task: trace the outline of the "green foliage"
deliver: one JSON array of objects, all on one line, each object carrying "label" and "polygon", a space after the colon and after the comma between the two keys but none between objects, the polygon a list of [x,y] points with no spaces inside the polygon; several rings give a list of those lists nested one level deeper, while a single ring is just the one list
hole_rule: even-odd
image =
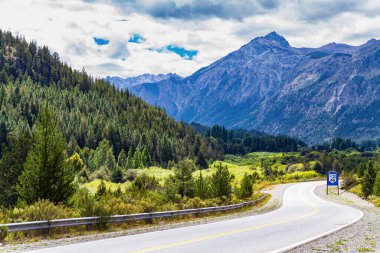
[{"label": "green foliage", "polygon": [[101,182],[98,187],[96,194],[96,196],[103,196],[107,193],[107,189],[105,184],[104,181],[101,181]]},{"label": "green foliage", "polygon": [[18,195],[16,189],[18,178],[21,174],[23,169],[23,166],[26,160],[30,145],[31,141],[29,131],[25,130],[25,129],[13,135],[8,136],[8,147],[4,147],[2,157],[0,160],[0,206],[8,207],[13,206],[17,203]]},{"label": "green foliage", "polygon": [[343,183],[342,185],[343,189],[347,191],[354,187],[358,184],[358,181],[354,173],[352,172],[345,171],[343,174]]},{"label": "green foliage", "polygon": [[46,199],[56,203],[65,202],[73,194],[75,189],[73,183],[74,177],[74,173],[73,169],[66,160],[67,158],[66,147],[61,134],[55,129],[54,115],[47,102],[42,113],[41,118],[33,137],[33,145],[29,152],[24,166],[24,170],[19,178],[19,182],[17,189],[20,199],[30,204],[40,199]]},{"label": "green foliage", "polygon": [[6,237],[7,237],[8,231],[7,227],[0,227],[0,244],[2,241],[3,243]]},{"label": "green foliage", "polygon": [[145,192],[147,190],[154,190],[158,188],[159,187],[159,183],[157,179],[153,176],[148,175],[144,173],[136,177],[137,178],[133,181],[132,185],[135,191],[136,190],[141,192]]},{"label": "green foliage", "polygon": [[253,185],[255,181],[255,177],[253,175],[249,175],[246,173],[241,181],[239,191],[238,189],[238,194],[240,198],[248,198],[252,196],[253,192]]},{"label": "green foliage", "polygon": [[166,197],[169,201],[177,202],[181,197],[182,196],[178,194],[178,183],[176,179],[173,175],[170,175],[169,177],[165,179],[164,183],[164,187],[163,191]]},{"label": "green foliage", "polygon": [[373,188],[373,193],[375,196],[379,196],[380,198],[380,171],[378,171],[376,175],[376,176]]},{"label": "green foliage", "polygon": [[225,154],[229,154],[244,155],[248,153],[260,151],[281,152],[291,152],[298,151],[299,146],[306,146],[306,144],[299,140],[291,137],[281,135],[277,136],[269,135],[261,132],[249,130],[229,130],[219,125],[215,125],[211,128],[206,128],[199,125],[192,125],[195,127],[202,133],[210,139],[210,142],[215,142],[222,146]]},{"label": "green foliage", "polygon": [[184,159],[178,163],[177,169],[175,171],[175,177],[178,183],[178,194],[180,194],[183,198],[184,196],[191,197],[194,195],[194,183],[192,175],[193,172],[197,169],[195,164],[189,159]]},{"label": "green foliage", "polygon": [[376,172],[372,161],[369,161],[367,165],[367,167],[364,173],[364,175],[362,179],[362,191],[365,198],[372,194],[373,189],[375,181],[376,176]]},{"label": "green foliage", "polygon": [[11,213],[11,218],[12,222],[38,221],[45,220],[61,219],[68,218],[72,218],[79,217],[79,213],[77,211],[62,204],[55,204],[47,200],[40,200],[32,204],[27,206],[23,208],[15,208]]},{"label": "green foliage", "polygon": [[[24,128],[28,131],[35,128],[42,112],[43,104],[48,93],[51,108],[56,112],[56,123],[65,140],[69,154],[79,153],[83,162],[92,173],[103,167],[103,171],[99,175],[105,177],[111,177],[116,168],[115,156],[121,155],[118,167],[122,169],[141,168],[153,165],[161,165],[165,167],[170,163],[176,163],[188,156],[192,159],[199,158],[199,144],[202,148],[202,154],[206,160],[219,158],[223,155],[213,147],[206,139],[197,134],[193,128],[177,122],[167,116],[164,110],[151,106],[126,91],[120,91],[102,80],[97,80],[87,74],[84,70],[80,71],[74,70],[67,64],[61,62],[57,53],[51,54],[47,47],[38,47],[35,42],[27,43],[23,37],[15,37],[9,32],[0,31],[0,158],[2,159],[4,151],[11,148],[8,138],[10,134],[18,137]],[[123,152],[128,154],[126,163],[124,160]],[[22,154],[14,160],[22,161]],[[95,173],[91,178],[97,178]]]},{"label": "green foliage", "polygon": [[125,170],[127,166],[127,158],[126,154],[124,150],[121,150],[118,156],[118,166],[123,169]]},{"label": "green foliage", "polygon": [[220,198],[225,197],[229,198],[230,197],[232,192],[232,188],[231,183],[234,178],[234,177],[229,171],[227,166],[223,166],[220,162],[220,164],[216,166],[216,170],[214,174],[211,177],[211,183],[212,193],[214,197],[216,197]]},{"label": "green foliage", "polygon": [[194,185],[195,189],[195,196],[203,200],[209,198],[211,195],[210,180],[208,177],[204,178],[201,171],[199,171],[199,176],[195,181]]},{"label": "green foliage", "polygon": [[373,195],[369,197],[369,200],[375,205],[373,206],[380,207],[380,197],[378,196]]}]

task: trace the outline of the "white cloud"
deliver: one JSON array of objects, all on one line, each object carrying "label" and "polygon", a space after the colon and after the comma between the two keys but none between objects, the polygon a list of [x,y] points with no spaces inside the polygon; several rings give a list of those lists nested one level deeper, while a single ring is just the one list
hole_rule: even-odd
[{"label": "white cloud", "polygon": [[[164,73],[173,72],[186,76],[237,49],[257,36],[262,36],[272,31],[276,31],[286,37],[293,46],[302,46],[317,47],[333,41],[358,45],[373,37],[379,39],[380,7],[377,0],[370,0],[357,5],[349,6],[340,0],[330,1],[321,0],[305,1],[298,0],[271,1],[271,7],[252,10],[251,16],[245,11],[240,15],[236,14],[237,19],[225,12],[225,7],[217,5],[203,5],[190,9],[195,12],[186,18],[160,17],[144,11],[139,11],[136,5],[132,11],[127,11],[113,1],[94,1],[68,0],[64,1],[50,0],[1,0],[0,5],[0,29],[8,30],[25,36],[27,40],[35,40],[41,45],[48,45],[50,49],[59,53],[62,59],[77,69],[84,67],[92,74],[99,76],[113,75],[130,76],[146,73]],[[198,54],[191,60],[186,60],[175,54],[166,52],[159,53],[148,49],[155,48],[162,48],[169,45],[176,45],[189,50],[197,50]],[[131,34],[138,34],[147,40],[140,44],[128,43]],[[109,45],[99,46],[94,43],[94,37],[103,38],[110,41]],[[148,6],[150,12],[157,13],[146,1],[144,7]],[[215,9],[215,14],[206,10],[208,6]],[[319,5],[323,7],[313,11],[310,7]],[[179,6],[186,6],[186,1],[181,1]],[[260,6],[261,1],[257,2],[252,6]],[[194,13],[201,10],[200,14]]]}]

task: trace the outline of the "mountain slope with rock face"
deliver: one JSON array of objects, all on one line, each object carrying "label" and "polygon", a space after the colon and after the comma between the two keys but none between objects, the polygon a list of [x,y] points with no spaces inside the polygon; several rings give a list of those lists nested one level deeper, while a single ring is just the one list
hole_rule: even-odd
[{"label": "mountain slope with rock face", "polygon": [[359,46],[331,43],[319,48],[294,48],[283,37],[273,32],[265,36],[256,38],[236,51],[185,78],[173,77],[157,82],[141,84],[131,87],[131,91],[151,104],[165,108],[169,115],[186,122],[195,122],[206,125],[220,124],[230,128],[241,128],[261,130],[273,134],[288,134],[302,139],[312,144],[327,141],[336,136],[352,138],[356,141],[380,137],[380,41],[372,39],[363,45]]},{"label": "mountain slope with rock face", "polygon": [[168,74],[160,74],[156,75],[152,74],[144,74],[134,77],[129,77],[125,78],[114,76],[112,77],[108,76],[104,79],[116,87],[116,88],[121,89],[131,88],[131,87],[145,83],[159,82],[160,81],[167,79],[171,77],[179,77],[179,76],[175,74],[170,73]]}]

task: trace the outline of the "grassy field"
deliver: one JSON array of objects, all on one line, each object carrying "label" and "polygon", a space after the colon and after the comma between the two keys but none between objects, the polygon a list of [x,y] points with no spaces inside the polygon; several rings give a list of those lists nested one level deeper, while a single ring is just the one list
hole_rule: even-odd
[{"label": "grassy field", "polygon": [[[282,176],[280,180],[286,181],[314,178],[320,176],[313,171],[302,171],[303,167],[301,163],[290,162],[298,158],[299,158],[299,153],[291,152],[293,153],[281,153],[259,152],[254,152],[241,157],[241,156],[225,155],[225,161],[215,161],[208,169],[202,170],[202,176],[210,176],[216,171],[216,167],[220,162],[223,166],[227,166],[229,170],[234,176],[234,185],[238,185],[243,177],[245,173],[250,174],[256,172],[263,179],[263,166],[269,166],[273,169],[279,171],[284,171],[286,167],[285,163],[293,163],[290,167],[288,165],[288,173]],[[137,175],[146,174],[155,177],[162,186],[165,180],[165,179],[174,174],[174,169],[166,169],[159,167],[148,167],[150,168],[139,169],[135,170]],[[118,184],[110,182],[106,182],[106,187],[112,191],[114,191],[119,187],[124,191],[130,187],[131,183],[128,181],[122,184]],[[80,186],[90,190],[91,193],[95,193],[101,181],[98,179]],[[199,177],[199,171],[195,171],[193,174],[194,178]],[[312,165],[313,161],[308,164]]]}]

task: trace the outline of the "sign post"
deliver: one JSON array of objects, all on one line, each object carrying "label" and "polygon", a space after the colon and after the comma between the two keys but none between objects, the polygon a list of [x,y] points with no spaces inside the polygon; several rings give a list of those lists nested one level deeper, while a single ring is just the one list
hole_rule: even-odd
[{"label": "sign post", "polygon": [[334,171],[329,171],[327,174],[327,194],[328,196],[328,192],[329,186],[337,186],[337,192],[339,196],[339,176],[338,172]]}]

